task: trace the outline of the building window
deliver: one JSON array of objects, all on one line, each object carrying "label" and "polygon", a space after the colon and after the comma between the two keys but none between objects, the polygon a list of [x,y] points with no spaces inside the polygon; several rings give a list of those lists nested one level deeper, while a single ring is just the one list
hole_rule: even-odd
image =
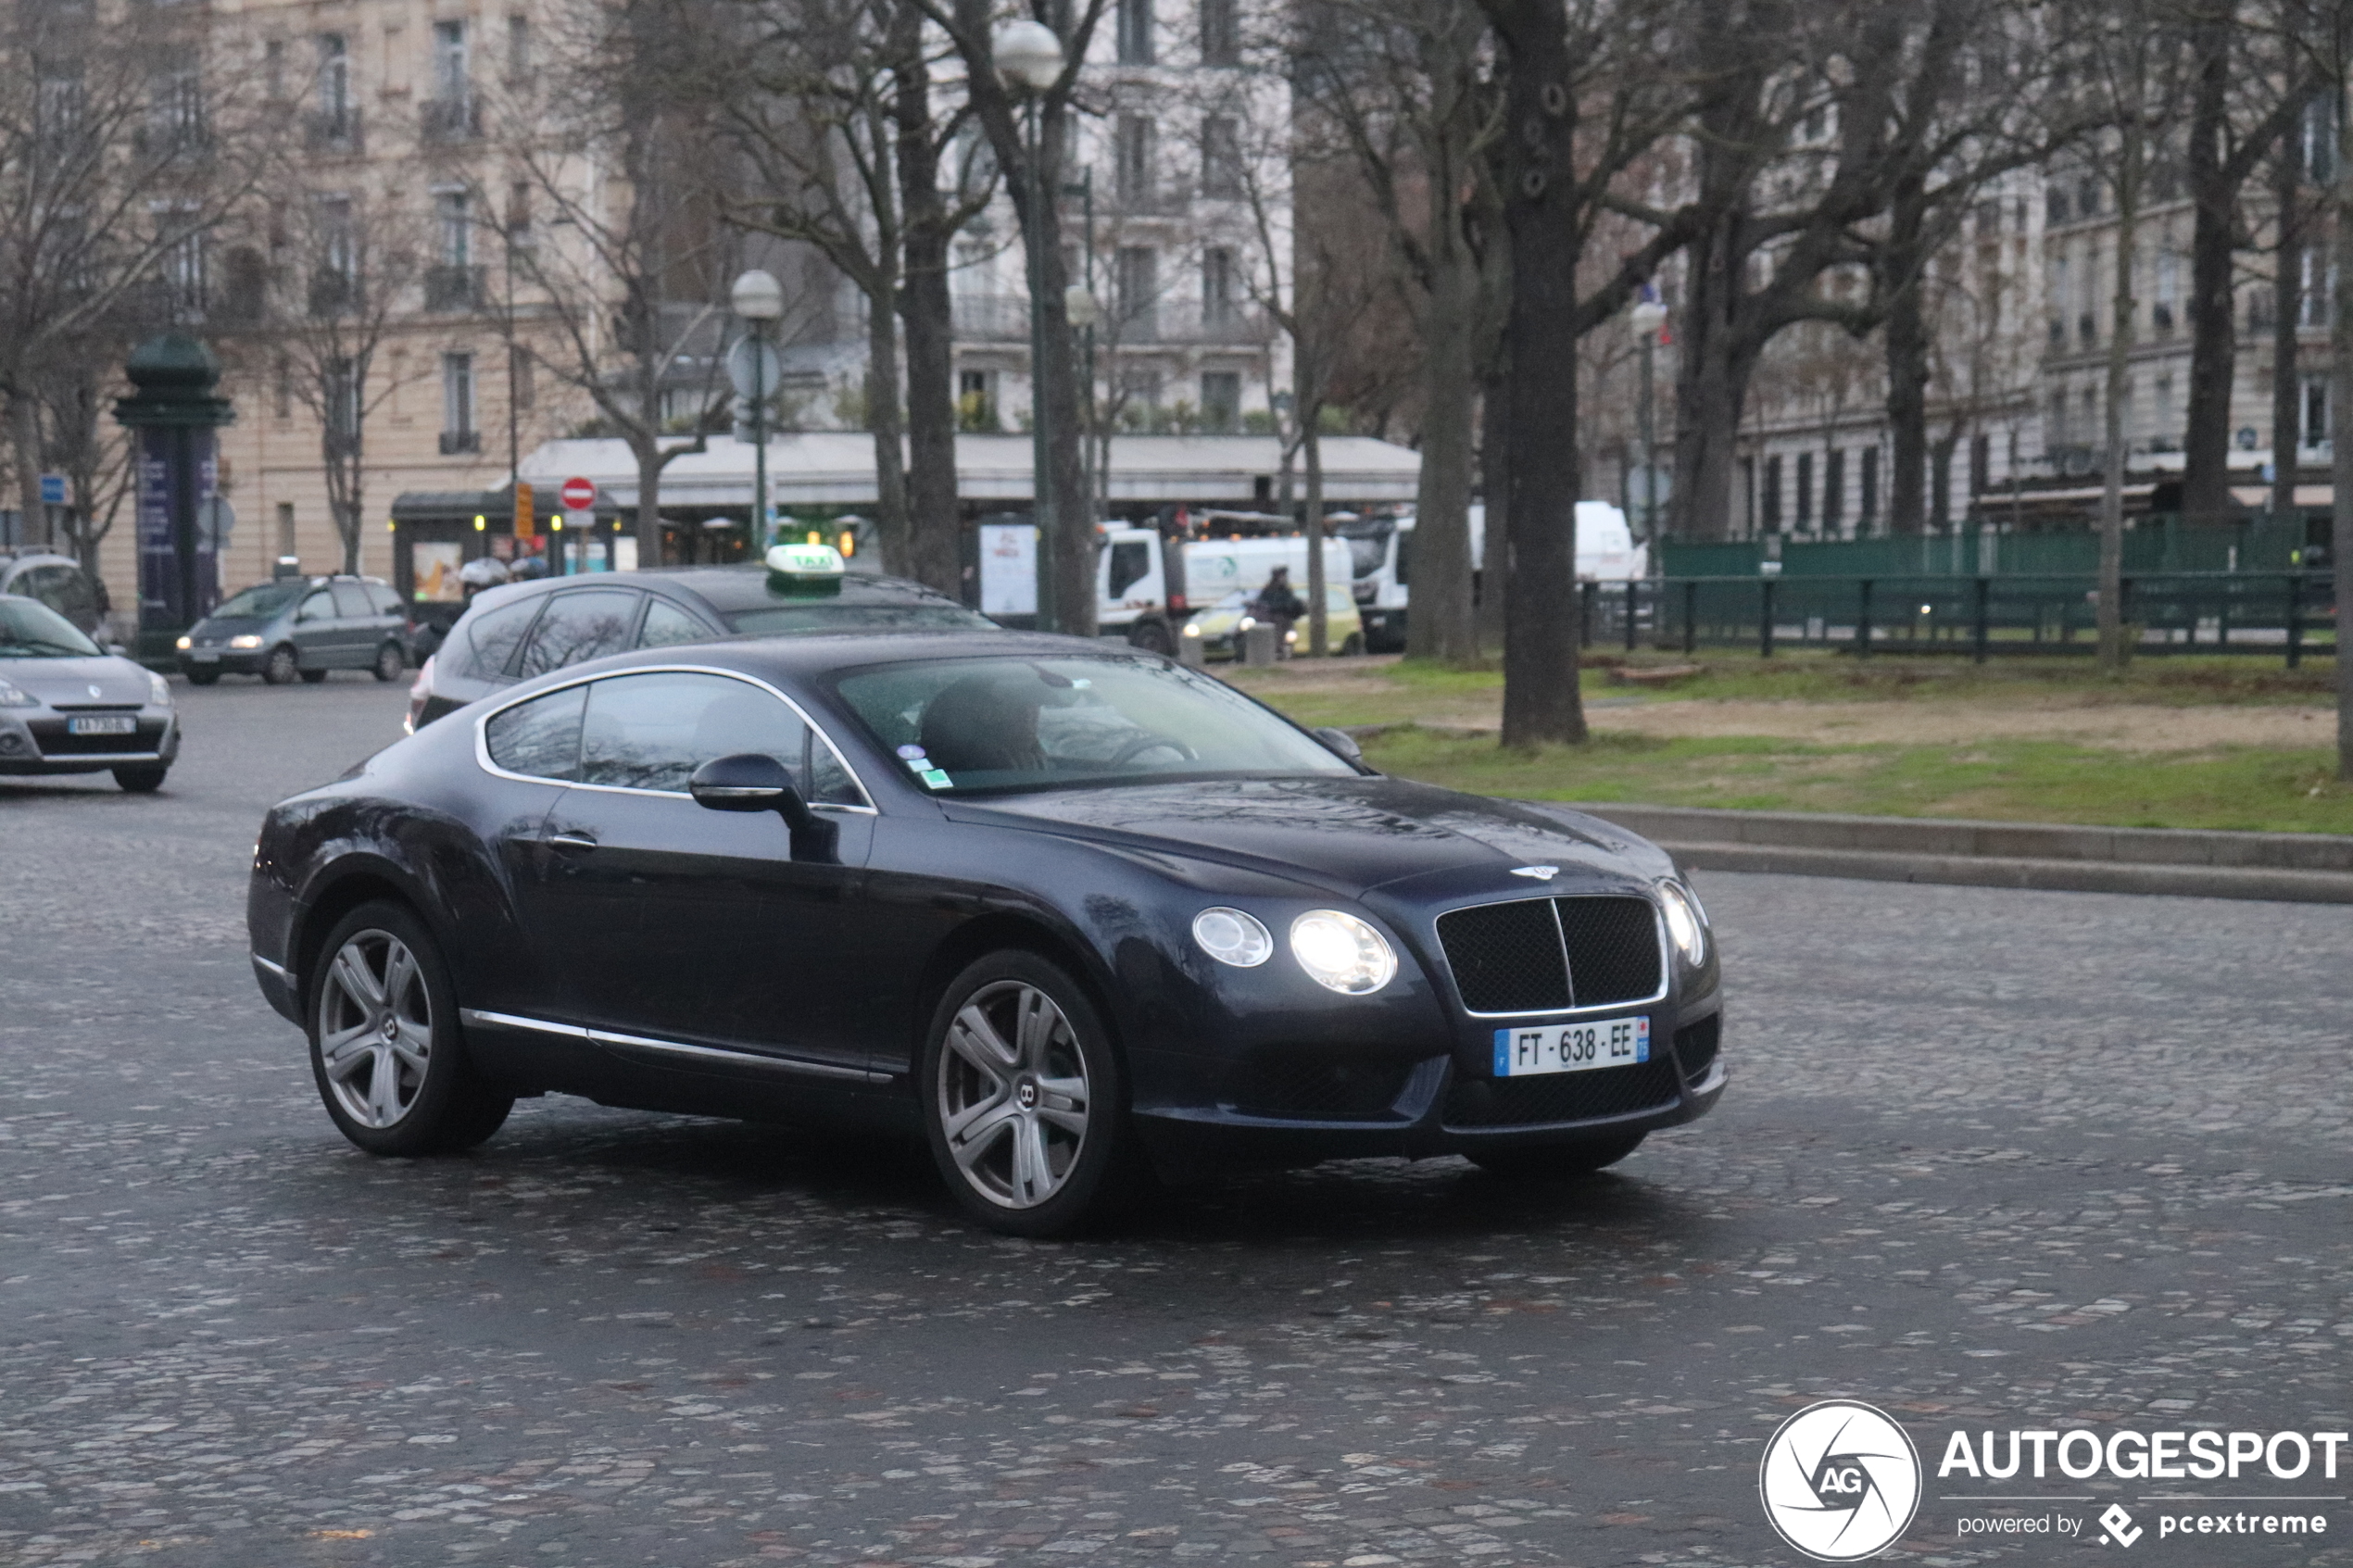
[{"label": "building window", "polygon": [[959,374],[958,417],[960,430],[970,433],[993,433],[1000,430],[997,410],[996,372],[985,370],[963,370]]},{"label": "building window", "polygon": [[283,558],[296,556],[295,506],[291,503],[283,502],[276,505],[277,554]]},{"label": "building window", "polygon": [[1115,177],[1117,195],[1129,207],[1150,205],[1154,194],[1153,146],[1153,122],[1144,115],[1122,115],[1115,132]]},{"label": "building window", "polygon": [[1764,461],[1760,497],[1759,517],[1762,532],[1780,533],[1782,519],[1781,494],[1782,466],[1780,455],[1768,455]]},{"label": "building window", "polygon": [[1845,451],[1833,447],[1826,454],[1822,487],[1822,522],[1825,533],[1837,533],[1843,523]]},{"label": "building window", "polygon": [[508,17],[508,31],[507,73],[510,81],[520,82],[530,74],[533,63],[532,34],[530,20],[525,15],[514,14]]},{"label": "building window", "polygon": [[206,104],[200,65],[192,58],[174,62],[154,78],[149,110],[154,137],[161,150],[186,150],[203,145],[207,135]]},{"label": "building window", "polygon": [[[208,260],[206,232],[195,229],[170,240],[162,252],[161,266],[168,307],[175,320],[186,321],[202,318],[208,300]],[[170,226],[179,220],[168,215],[163,221]]]},{"label": "building window", "polygon": [[1118,0],[1116,15],[1116,42],[1118,61],[1123,64],[1150,65],[1155,60],[1154,20],[1152,0]]},{"label": "building window", "polygon": [[510,184],[507,216],[507,236],[510,243],[518,247],[529,247],[533,243],[533,187],[528,181],[517,181]]},{"label": "building window", "polygon": [[1232,329],[1238,320],[1235,253],[1227,247],[1211,247],[1202,254],[1202,323],[1205,330],[1214,333]]},{"label": "building window", "polygon": [[473,356],[470,353],[447,353],[442,358],[443,424],[439,447],[445,455],[480,450],[480,436],[475,422],[475,397]]},{"label": "building window", "polygon": [[1212,433],[1231,433],[1239,427],[1240,409],[1240,374],[1235,371],[1204,371],[1201,378],[1202,408],[1204,426]]},{"label": "building window", "polygon": [[535,374],[533,358],[528,351],[519,346],[510,345],[509,353],[511,399],[516,409],[530,409],[535,405]]},{"label": "building window", "polygon": [[2068,444],[2068,403],[2064,391],[2051,394],[2045,423],[2045,446],[2046,458],[2057,456]]},{"label": "building window", "polygon": [[2178,289],[2178,257],[2169,245],[2160,248],[2156,258],[2155,300],[2152,307],[2152,324],[2159,333],[2170,332],[2173,327]]},{"label": "building window", "polygon": [[321,384],[326,444],[330,451],[340,456],[355,455],[359,452],[361,428],[360,387],[354,362],[348,358],[337,358],[325,364]]},{"label": "building window", "polygon": [[320,139],[336,141],[349,139],[353,107],[347,40],[341,34],[321,34],[317,41],[318,69],[316,83],[316,111],[315,132]]},{"label": "building window", "polygon": [[1814,521],[1813,456],[1810,452],[1802,452],[1796,455],[1794,467],[1796,486],[1794,518],[1796,527],[1802,530],[1810,527]]},{"label": "building window", "polygon": [[1868,534],[1878,523],[1879,506],[1880,449],[1874,445],[1862,448],[1861,455],[1858,493],[1857,532]]},{"label": "building window", "polygon": [[2308,246],[2300,252],[2299,306],[2297,320],[2299,326],[2316,328],[2328,326],[2332,319],[2336,268],[2321,247]]},{"label": "building window", "polygon": [[435,21],[433,28],[435,91],[437,96],[453,105],[470,97],[470,77],[466,24],[462,19]]},{"label": "building window", "polygon": [[1131,246],[1117,251],[1114,272],[1114,310],[1121,335],[1130,342],[1152,341],[1157,335],[1157,305],[1158,299],[1157,252],[1150,247]]},{"label": "building window", "polygon": [[2303,383],[2303,416],[2301,445],[2307,448],[2317,448],[2330,441],[2329,382],[2325,377],[2307,377]]},{"label": "building window", "polygon": [[1235,118],[1214,114],[1204,119],[1202,127],[1202,157],[1201,193],[1205,198],[1234,199],[1243,195],[1243,175],[1239,127]]},{"label": "building window", "polygon": [[293,412],[293,375],[290,358],[281,354],[275,361],[272,395],[273,414],[280,420],[291,420]]},{"label": "building window", "polygon": [[1239,63],[1240,44],[1238,0],[1201,0],[1201,53],[1203,65],[1230,66]]},{"label": "building window", "polygon": [[1970,495],[1976,497],[1986,494],[1992,489],[1991,464],[1991,437],[1981,433],[1973,439],[1970,453]]}]

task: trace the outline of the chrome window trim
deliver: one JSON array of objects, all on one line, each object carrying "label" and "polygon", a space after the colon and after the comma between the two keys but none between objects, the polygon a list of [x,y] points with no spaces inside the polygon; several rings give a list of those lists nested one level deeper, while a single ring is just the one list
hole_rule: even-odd
[{"label": "chrome window trim", "polygon": [[[1448,916],[1466,910],[1519,903],[1541,901],[1551,905],[1563,898],[1641,897],[1650,905],[1660,960],[1658,990],[1646,997],[1567,1009],[1485,1012],[1461,1007],[1466,1017],[1483,1019],[1560,1018],[1609,1014],[1655,1004],[1667,998],[1673,984],[1673,956],[1657,900],[1634,891],[1582,894],[1558,894],[1480,901],[1453,906],[1431,917],[1430,929],[1435,952],[1460,1005],[1464,1000],[1437,923]],[[1572,997],[1575,994],[1575,978],[1556,906],[1552,911]]]},{"label": "chrome window trim", "polygon": [[826,747],[865,800],[864,804],[809,802],[812,809],[880,815],[869,788],[829,735],[793,697],[759,677],[720,667],[683,664],[652,666],[590,673],[521,695],[487,709],[474,722],[474,746],[476,764],[490,775],[518,782],[648,797],[689,800],[693,797],[685,792],[597,784],[522,774],[502,768],[493,760],[487,747],[486,724],[508,709],[577,686],[629,676],[665,673],[689,673],[717,676],[743,682],[768,693],[787,707]]},{"label": "chrome window trim", "polygon": [[893,1081],[889,1073],[718,1047],[713,1047],[574,1025],[483,1010],[461,1008],[459,1012],[463,1024],[547,1034],[600,1045],[639,1049],[810,1076],[872,1084],[887,1084]]}]

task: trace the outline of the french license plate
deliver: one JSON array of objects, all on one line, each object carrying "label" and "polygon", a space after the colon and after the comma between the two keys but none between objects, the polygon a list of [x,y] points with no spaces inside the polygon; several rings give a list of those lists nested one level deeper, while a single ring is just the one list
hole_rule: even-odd
[{"label": "french license plate", "polygon": [[220,663],[222,657],[218,650],[197,650],[191,653],[191,662],[202,664]]},{"label": "french license plate", "polygon": [[69,718],[68,724],[68,734],[75,735],[103,735],[132,734],[136,733],[136,720],[134,716],[122,715],[119,716],[96,716]]},{"label": "french license plate", "polygon": [[1650,1055],[1651,1022],[1647,1015],[1535,1028],[1495,1030],[1493,1039],[1495,1077],[1540,1075],[1592,1070],[1646,1062]]}]

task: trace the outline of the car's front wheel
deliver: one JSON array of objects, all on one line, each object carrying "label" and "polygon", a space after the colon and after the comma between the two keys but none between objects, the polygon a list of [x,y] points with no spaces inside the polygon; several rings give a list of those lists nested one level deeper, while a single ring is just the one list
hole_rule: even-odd
[{"label": "car's front wheel", "polygon": [[218,670],[191,670],[186,671],[186,677],[192,685],[208,687],[217,684],[221,676]]},{"label": "car's front wheel", "polygon": [[1012,1235],[1040,1236],[1065,1234],[1099,1217],[1126,1188],[1133,1162],[1122,1068],[1096,1008],[1063,968],[1032,952],[1007,949],[969,965],[948,987],[931,1022],[918,1079],[928,1141],[942,1176],[964,1210],[988,1227]]},{"label": "car's front wheel", "polygon": [[168,766],[135,765],[114,768],[111,772],[120,788],[129,793],[154,793],[161,787],[168,774]]},{"label": "car's front wheel", "polygon": [[262,665],[260,672],[262,680],[268,684],[282,685],[293,683],[300,671],[297,657],[292,646],[282,645],[270,652]]},{"label": "car's front wheel", "polygon": [[374,678],[381,683],[390,683],[397,680],[406,669],[406,659],[397,643],[387,642],[378,649],[371,669]]},{"label": "car's front wheel", "polygon": [[481,1143],[497,1130],[512,1108],[513,1095],[481,1078],[468,1060],[447,971],[431,935],[413,912],[396,903],[374,902],[359,907],[337,922],[320,950],[325,957],[311,988],[310,1030],[313,1073],[328,1112],[349,1141],[371,1154],[401,1156],[459,1151]]},{"label": "car's front wheel", "polygon": [[1501,1175],[1543,1179],[1567,1179],[1593,1173],[1631,1155],[1644,1140],[1646,1133],[1639,1132],[1562,1144],[1515,1147],[1470,1152],[1466,1158],[1485,1171]]}]

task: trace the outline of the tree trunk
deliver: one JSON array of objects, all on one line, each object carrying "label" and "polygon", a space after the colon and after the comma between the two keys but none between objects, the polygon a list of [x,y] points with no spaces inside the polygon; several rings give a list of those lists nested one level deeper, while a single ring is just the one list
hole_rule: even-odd
[{"label": "tree trunk", "polygon": [[912,37],[912,46],[900,49],[896,77],[897,156],[904,232],[899,307],[905,332],[907,459],[907,575],[940,592],[962,596],[955,440],[957,425],[953,376],[951,301],[948,271],[950,217],[939,192],[938,150],[933,139],[928,75],[921,44],[922,12],[913,0],[902,0],[893,20]]},{"label": "tree trunk", "polygon": [[1734,533],[1733,485],[1738,430],[1755,355],[1741,345],[1735,321],[1740,278],[1738,232],[1745,217],[1734,210],[1713,223],[1692,250],[1690,305],[1682,319],[1675,396],[1674,480],[1668,504],[1675,537],[1698,543],[1729,540]]},{"label": "tree trunk", "polygon": [[1890,535],[1919,535],[1930,521],[1925,484],[1928,465],[1927,390],[1930,380],[1931,336],[1922,299],[1926,215],[1924,182],[1910,178],[1900,188],[1891,210],[1891,232],[1881,254],[1882,285],[1887,291],[1885,349],[1887,370],[1887,414],[1890,434],[1886,518]]},{"label": "tree trunk", "polygon": [[895,309],[875,305],[868,309],[869,356],[865,384],[868,419],[875,457],[877,491],[876,521],[884,571],[907,576],[910,566],[906,457],[899,373],[899,320]]},{"label": "tree trunk", "polygon": [[1047,112],[1034,159],[1024,146],[1010,159],[1000,146],[1000,165],[1007,169],[1026,245],[1036,247],[1028,257],[1037,282],[1038,341],[1043,345],[1042,362],[1031,365],[1033,419],[1045,420],[1048,473],[1052,501],[1038,546],[1046,552],[1051,577],[1056,631],[1088,638],[1096,634],[1096,563],[1098,555],[1070,329],[1066,308],[1067,270],[1062,254],[1059,206],[1054,197],[1062,183],[1062,161],[1056,151],[1065,139],[1066,107],[1056,104]]},{"label": "tree trunk", "polygon": [[[658,439],[651,434],[631,434],[628,443],[637,467],[638,479],[635,530],[641,568],[662,566],[662,536],[659,497],[661,475],[665,465]],[[754,520],[751,533],[757,534],[760,520]]]},{"label": "tree trunk", "polygon": [[2188,142],[2188,179],[2195,205],[2191,285],[2187,309],[2193,339],[2183,442],[2183,516],[2193,522],[2221,521],[2235,509],[2229,487],[2228,458],[2235,352],[2233,276],[2236,182],[2224,166],[2222,140],[2228,130],[2230,54],[2228,16],[2217,13],[2202,18],[2192,31],[2192,47],[2202,55],[2195,90]]},{"label": "tree trunk", "polygon": [[37,540],[45,545],[53,544],[45,506],[41,499],[40,476],[42,470],[38,411],[34,393],[28,387],[10,395],[11,442],[18,485],[21,537],[28,541]]},{"label": "tree trunk", "polygon": [[2127,123],[2122,136],[2117,180],[2118,215],[2115,238],[2112,319],[2105,377],[2104,476],[2099,519],[2100,536],[2097,617],[2099,666],[2104,671],[2120,672],[2129,656],[2122,616],[2121,583],[2122,491],[2127,453],[2123,414],[2135,307],[2133,275],[2137,246],[2142,144],[2136,125]]},{"label": "tree trunk", "polygon": [[[2337,702],[2337,766],[2339,782],[2353,784],[2353,265],[2336,267],[2331,325],[2332,374],[2330,424],[2333,440],[2333,521],[2331,559],[2336,605],[2335,677]],[[2341,119],[2334,201],[2333,254],[2353,259],[2353,114]]]},{"label": "tree trunk", "polygon": [[[1509,410],[1510,373],[1499,352],[1497,365],[1481,382],[1480,491],[1484,504],[1475,630],[1480,659],[1500,658],[1506,646],[1506,564],[1510,558],[1508,542]],[[1563,439],[1573,438],[1564,430]]]},{"label": "tree trunk", "polygon": [[1478,656],[1470,600],[1470,570],[1466,512],[1473,462],[1471,409],[1475,389],[1471,336],[1475,279],[1459,242],[1450,247],[1441,236],[1433,245],[1433,277],[1423,312],[1426,397],[1408,631],[1408,656],[1459,666],[1475,665]]},{"label": "tree trunk", "polygon": [[2284,140],[2274,161],[2274,198],[2278,233],[2272,323],[2271,426],[2272,477],[2270,508],[2275,519],[2294,514],[2301,426],[2298,325],[2300,317],[2304,219],[2299,207],[2301,171],[2290,140]]},{"label": "tree trunk", "polygon": [[1312,657],[1322,658],[1329,655],[1328,609],[1324,545],[1326,537],[1323,494],[1324,482],[1319,434],[1311,424],[1303,429],[1302,450],[1305,470],[1305,535],[1308,552],[1307,577],[1309,609],[1309,651]]},{"label": "tree trunk", "polygon": [[1514,747],[1588,739],[1579,690],[1576,573],[1576,502],[1579,495],[1577,276],[1579,237],[1575,193],[1573,82],[1565,20],[1559,0],[1491,0],[1491,13],[1509,50],[1504,211],[1515,268],[1504,351],[1507,360],[1506,483],[1507,551],[1488,560],[1489,580],[1504,583],[1506,629],[1502,745]]}]

